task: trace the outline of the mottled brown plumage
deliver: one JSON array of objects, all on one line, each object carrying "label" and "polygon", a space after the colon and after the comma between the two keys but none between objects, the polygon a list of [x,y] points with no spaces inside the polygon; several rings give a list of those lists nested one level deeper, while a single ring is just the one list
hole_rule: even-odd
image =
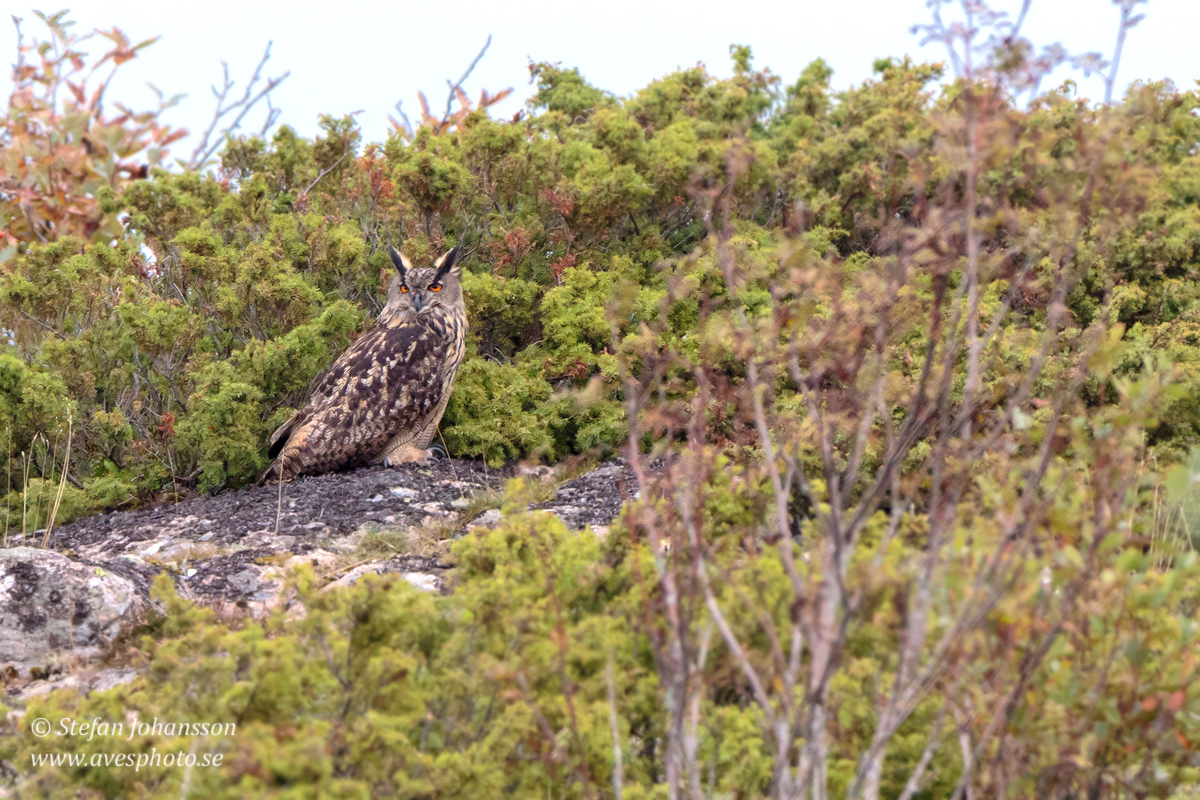
[{"label": "mottled brown plumage", "polygon": [[467,325],[455,248],[438,259],[433,268],[415,269],[393,248],[391,255],[398,273],[389,286],[388,301],[375,324],[337,359],[316,385],[307,403],[273,434],[269,452],[275,459],[259,482],[322,473],[378,463],[395,464],[424,459],[448,399],[455,374],[463,356]]}]

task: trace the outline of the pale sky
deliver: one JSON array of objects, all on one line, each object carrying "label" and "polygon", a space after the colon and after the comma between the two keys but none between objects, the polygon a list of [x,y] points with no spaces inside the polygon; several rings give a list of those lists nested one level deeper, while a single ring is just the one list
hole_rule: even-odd
[{"label": "pale sky", "polygon": [[[868,78],[875,58],[908,54],[923,60],[944,60],[944,53],[935,44],[922,48],[910,27],[929,18],[924,0],[724,0],[607,0],[595,3],[460,0],[452,3],[366,2],[215,0],[188,3],[157,0],[93,0],[71,8],[80,30],[119,26],[136,41],[159,34],[163,38],[124,66],[109,96],[143,108],[153,103],[145,82],[153,82],[166,93],[189,95],[165,119],[194,131],[206,128],[214,102],[208,87],[221,77],[220,61],[229,61],[232,76],[243,85],[270,39],[274,42],[268,74],[292,71],[273,96],[285,122],[306,136],[316,133],[318,115],[361,111],[357,118],[368,142],[387,137],[387,116],[398,99],[415,120],[418,90],[425,90],[434,108],[444,108],[447,79],[457,79],[491,33],[494,43],[465,85],[473,98],[482,87],[494,92],[512,85],[516,92],[492,116],[511,116],[532,93],[527,68],[529,58],[578,68],[594,86],[625,96],[670,71],[703,62],[718,76],[730,74],[729,44],[751,44],[757,66],[767,66],[790,83],[813,58],[822,57],[834,68],[834,86],[845,87]],[[1148,16],[1129,36],[1120,70],[1120,81],[1169,78],[1185,89],[1200,77],[1195,38],[1200,28],[1200,3],[1195,0],[1152,0],[1141,8]],[[1040,45],[1060,40],[1072,53],[1098,49],[1110,57],[1120,14],[1110,0],[1035,0],[1024,32]],[[11,25],[0,23],[0,49],[12,63],[16,39]],[[28,34],[42,25],[29,9],[16,8]],[[1078,78],[1084,95],[1102,98],[1100,81]],[[1017,9],[1020,0],[994,0],[995,7]],[[187,155],[191,150],[176,144],[172,155]]]}]

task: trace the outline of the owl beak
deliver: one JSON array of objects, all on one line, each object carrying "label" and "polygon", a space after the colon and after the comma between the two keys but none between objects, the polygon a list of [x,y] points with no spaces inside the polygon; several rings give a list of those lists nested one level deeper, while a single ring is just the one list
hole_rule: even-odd
[{"label": "owl beak", "polygon": [[425,304],[424,301],[424,296],[422,292],[414,292],[414,294],[412,302],[415,310],[419,312]]}]

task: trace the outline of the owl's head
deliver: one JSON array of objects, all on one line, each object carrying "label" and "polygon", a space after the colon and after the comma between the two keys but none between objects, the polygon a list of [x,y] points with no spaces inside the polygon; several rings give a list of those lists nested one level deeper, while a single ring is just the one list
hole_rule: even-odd
[{"label": "owl's head", "polygon": [[440,310],[449,311],[460,310],[464,306],[460,279],[462,269],[458,266],[459,248],[455,247],[444,254],[430,268],[415,268],[408,259],[393,247],[390,251],[391,260],[397,271],[389,286],[386,312],[403,316],[424,315]]}]

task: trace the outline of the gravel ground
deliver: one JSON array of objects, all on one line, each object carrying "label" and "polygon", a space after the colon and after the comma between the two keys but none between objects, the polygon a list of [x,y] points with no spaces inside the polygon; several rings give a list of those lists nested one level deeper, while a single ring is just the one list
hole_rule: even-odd
[{"label": "gravel ground", "polygon": [[628,463],[622,459],[614,459],[576,479],[563,484],[551,501],[533,506],[533,508],[554,511],[571,529],[581,529],[589,525],[593,527],[608,526],[616,517],[623,503],[637,496],[637,484],[634,474]]},{"label": "gravel ground", "polygon": [[251,487],[210,496],[202,496],[155,508],[98,515],[77,520],[53,531],[52,547],[97,557],[125,553],[154,556],[153,544],[170,538],[218,546],[246,544],[262,536],[293,537],[299,541],[292,551],[304,553],[303,541],[333,536],[346,536],[368,525],[403,527],[419,523],[427,516],[448,516],[467,504],[468,497],[488,488],[502,487],[507,476],[478,462],[440,460],[393,469],[375,467],[300,479],[282,485],[282,504],[279,499],[280,486]]}]

